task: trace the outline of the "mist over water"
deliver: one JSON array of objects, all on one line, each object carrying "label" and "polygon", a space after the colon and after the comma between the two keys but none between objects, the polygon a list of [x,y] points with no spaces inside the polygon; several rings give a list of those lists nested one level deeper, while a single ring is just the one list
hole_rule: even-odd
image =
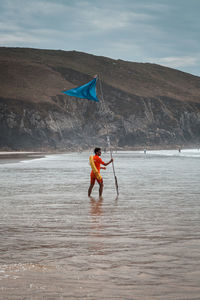
[{"label": "mist over water", "polygon": [[[119,299],[123,300],[186,299],[200,299],[200,154],[199,150],[185,150],[180,153],[174,150],[162,151],[147,151],[146,155],[142,152],[118,152],[113,154],[120,195],[117,199],[111,165],[101,172],[104,179],[103,199],[98,199],[98,185],[94,188],[91,199],[86,196],[90,178],[89,153],[77,153],[48,155],[44,158],[0,165],[0,299]],[[102,159],[106,162],[110,159],[109,153],[102,153]]]}]

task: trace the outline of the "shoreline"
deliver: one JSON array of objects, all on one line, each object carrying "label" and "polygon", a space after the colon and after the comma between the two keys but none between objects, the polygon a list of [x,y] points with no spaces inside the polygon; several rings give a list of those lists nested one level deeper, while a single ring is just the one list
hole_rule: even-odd
[{"label": "shoreline", "polygon": [[[90,148],[91,149],[85,149],[81,151],[80,150],[74,151],[49,151],[43,152],[35,151],[0,151],[0,164],[15,163],[19,162],[23,160],[30,160],[39,158],[43,158],[47,155],[56,154],[62,154],[76,152],[90,152],[94,150]],[[178,152],[179,147],[167,147],[163,148],[159,147],[148,147],[144,148],[140,147],[131,147],[117,148],[111,147],[112,151],[146,151],[144,152],[152,151],[177,150]],[[181,151],[193,149],[194,150],[200,150],[200,148],[196,146],[191,147],[193,146],[187,147],[180,147]],[[107,151],[105,152],[108,152],[108,148]]]},{"label": "shoreline", "polygon": [[14,151],[16,152],[8,151],[0,151],[0,164],[15,163],[21,162],[23,160],[30,160],[34,159],[41,158],[45,157],[46,153],[40,152],[25,152],[27,151],[22,152],[18,151],[20,152]]},{"label": "shoreline", "polygon": [[[16,150],[9,148],[0,147],[0,159],[2,155],[36,155],[41,155],[56,154],[69,153],[93,151],[95,147],[100,147],[103,151],[105,148],[108,152],[108,145],[92,145],[94,146],[90,146],[84,147],[80,146],[68,148],[57,148],[52,149],[47,147],[48,148],[34,148],[30,149],[23,148]],[[154,145],[148,144],[129,146],[128,145],[124,146],[118,146],[111,143],[110,147],[112,151],[143,151],[144,149],[149,150],[177,150],[182,149],[180,150],[189,149],[200,149],[200,143],[188,143],[166,144],[162,144]]]}]

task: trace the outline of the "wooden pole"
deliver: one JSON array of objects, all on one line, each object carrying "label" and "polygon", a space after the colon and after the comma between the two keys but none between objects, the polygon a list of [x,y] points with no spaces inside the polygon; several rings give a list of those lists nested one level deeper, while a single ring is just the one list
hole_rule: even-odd
[{"label": "wooden pole", "polygon": [[[106,112],[106,108],[104,99],[103,94],[102,85],[101,80],[99,75],[100,90],[101,92],[101,99],[100,103],[103,111]],[[108,125],[104,117],[104,123],[106,128],[107,136],[107,142],[110,154],[111,159],[113,159],[111,147],[109,135],[108,129]],[[115,183],[115,184],[117,195],[118,197],[119,193],[118,183],[117,179],[114,166],[114,161],[112,161],[112,166],[113,172]]]}]

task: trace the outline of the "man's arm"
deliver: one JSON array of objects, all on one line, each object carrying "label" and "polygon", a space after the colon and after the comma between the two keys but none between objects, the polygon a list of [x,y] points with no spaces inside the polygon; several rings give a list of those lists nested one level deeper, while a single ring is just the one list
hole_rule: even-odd
[{"label": "man's arm", "polygon": [[105,166],[109,165],[112,161],[113,163],[113,157],[108,163],[104,163]]}]

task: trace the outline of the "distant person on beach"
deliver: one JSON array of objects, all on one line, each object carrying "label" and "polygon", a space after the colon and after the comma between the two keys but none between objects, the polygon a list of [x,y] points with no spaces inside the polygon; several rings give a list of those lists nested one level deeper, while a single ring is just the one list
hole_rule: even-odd
[{"label": "distant person on beach", "polygon": [[[106,169],[105,167],[101,167],[101,165],[107,166],[108,165],[112,162],[113,162],[113,159],[112,159],[108,162],[107,163],[103,162],[101,158],[100,159],[101,153],[101,148],[95,148],[94,151],[95,155],[92,158],[95,166],[97,170],[99,176],[96,176],[94,171],[92,169],[90,176],[90,185],[88,191],[88,197],[90,197],[92,190],[95,184],[95,181],[97,181],[99,185],[99,195],[101,198],[103,191],[103,179],[100,175],[100,169]],[[98,177],[100,178],[97,178]]]}]

